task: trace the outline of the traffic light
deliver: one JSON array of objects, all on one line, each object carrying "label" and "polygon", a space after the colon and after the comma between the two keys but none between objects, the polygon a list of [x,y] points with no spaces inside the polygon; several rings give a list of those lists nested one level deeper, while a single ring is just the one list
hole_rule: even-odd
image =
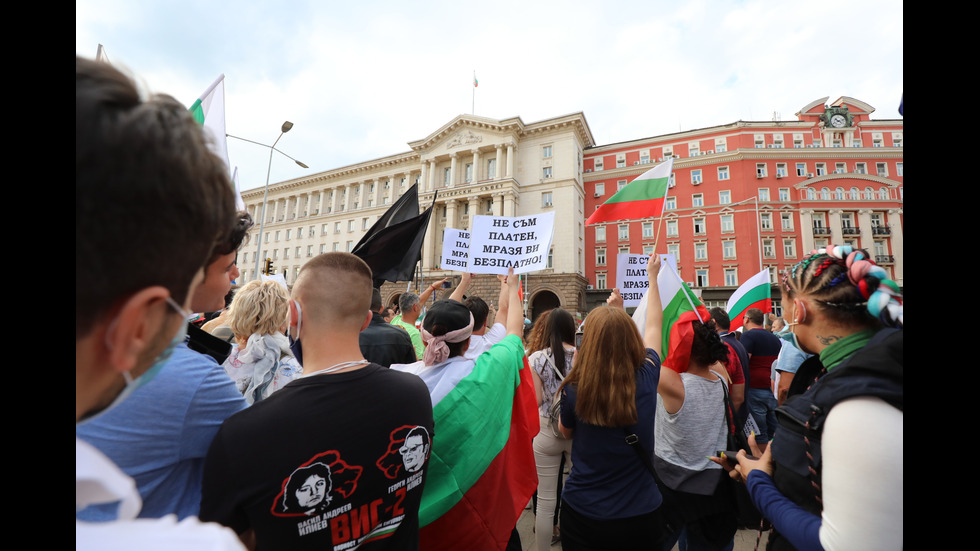
[{"label": "traffic light", "polygon": [[273,275],[274,273],[274,266],[271,258],[267,258],[264,273],[267,275]]}]

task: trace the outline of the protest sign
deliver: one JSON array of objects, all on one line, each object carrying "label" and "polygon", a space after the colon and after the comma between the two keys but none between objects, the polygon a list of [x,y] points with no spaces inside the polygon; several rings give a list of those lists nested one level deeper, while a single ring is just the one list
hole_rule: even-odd
[{"label": "protest sign", "polygon": [[467,266],[470,235],[469,231],[456,229],[446,227],[444,231],[441,263],[440,266],[442,270],[461,271],[465,271]]},{"label": "protest sign", "polygon": [[[622,253],[617,255],[617,275],[615,287],[619,289],[624,301],[624,307],[635,307],[639,305],[649,286],[646,266],[650,255]],[[660,255],[663,263],[676,267],[676,257],[671,254]]]},{"label": "protest sign", "polygon": [[470,238],[469,259],[466,271],[473,273],[507,274],[509,268],[513,267],[515,274],[526,273],[546,268],[548,256],[553,237],[554,213],[549,212],[526,216],[514,217],[475,216]]}]

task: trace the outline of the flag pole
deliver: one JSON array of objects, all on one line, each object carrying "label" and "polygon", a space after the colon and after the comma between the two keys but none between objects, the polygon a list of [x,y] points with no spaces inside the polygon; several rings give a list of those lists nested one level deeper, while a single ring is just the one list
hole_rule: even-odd
[{"label": "flag pole", "polygon": [[472,95],[471,114],[475,116],[475,89],[477,86],[477,82],[475,74],[475,69],[473,72],[473,79]]}]

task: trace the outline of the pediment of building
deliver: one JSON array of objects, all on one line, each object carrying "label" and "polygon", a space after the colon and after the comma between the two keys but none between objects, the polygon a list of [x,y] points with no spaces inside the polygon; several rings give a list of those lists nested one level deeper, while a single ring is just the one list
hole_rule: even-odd
[{"label": "pediment of building", "polygon": [[482,148],[499,144],[511,144],[516,143],[518,134],[524,129],[524,124],[519,117],[502,120],[498,120],[470,115],[459,115],[423,139],[411,142],[408,145],[415,151],[425,156],[450,154],[456,152]]}]

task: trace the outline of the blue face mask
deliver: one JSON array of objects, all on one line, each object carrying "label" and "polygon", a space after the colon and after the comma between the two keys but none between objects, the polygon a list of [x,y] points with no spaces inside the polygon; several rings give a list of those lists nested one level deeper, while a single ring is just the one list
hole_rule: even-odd
[{"label": "blue face mask", "polygon": [[295,335],[295,340],[290,327],[290,349],[297,362],[302,366],[303,365],[302,354],[302,348],[299,337],[302,323],[302,312],[300,304],[296,301],[293,301],[297,312],[297,321]]},{"label": "blue face mask", "polygon": [[148,383],[155,378],[165,363],[169,360],[177,346],[185,340],[187,333],[187,325],[186,321],[191,315],[186,312],[174,301],[170,297],[166,297],[167,303],[179,313],[184,321],[175,335],[167,346],[155,359],[152,365],[137,378],[133,379],[129,371],[125,371],[122,375],[127,384],[120,394],[106,408],[80,420],[77,424],[90,421],[115,407],[129,397],[134,391]]}]

